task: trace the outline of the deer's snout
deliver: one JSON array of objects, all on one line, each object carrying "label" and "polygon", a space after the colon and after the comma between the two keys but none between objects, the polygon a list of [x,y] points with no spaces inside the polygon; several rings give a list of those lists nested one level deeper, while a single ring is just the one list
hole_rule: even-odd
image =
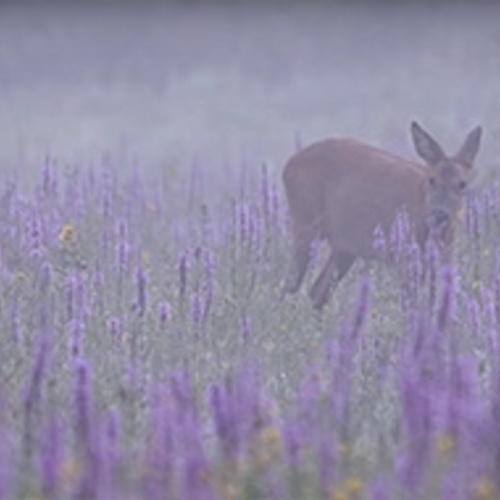
[{"label": "deer's snout", "polygon": [[441,226],[449,222],[450,218],[450,214],[447,212],[438,209],[433,211],[431,217],[433,225],[437,226]]}]

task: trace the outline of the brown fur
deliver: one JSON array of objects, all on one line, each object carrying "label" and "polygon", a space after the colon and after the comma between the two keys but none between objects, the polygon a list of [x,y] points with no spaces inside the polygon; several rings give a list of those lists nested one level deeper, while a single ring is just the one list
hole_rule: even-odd
[{"label": "brown fur", "polygon": [[[291,215],[294,246],[294,253],[284,292],[293,293],[299,289],[308,266],[311,246],[315,239],[326,238],[331,250],[327,263],[312,287],[310,295],[316,308],[321,309],[327,301],[331,291],[349,269],[356,258],[361,257],[367,259],[375,257],[373,234],[376,227],[380,226],[387,231],[400,209],[407,209],[418,242],[422,246],[432,228],[428,220],[433,217],[440,222],[440,234],[447,234],[448,244],[453,236],[453,228],[461,206],[465,189],[472,177],[472,165],[480,143],[481,130],[478,126],[468,136],[460,151],[453,157],[446,156],[435,140],[417,124],[413,122],[411,130],[417,153],[424,159],[427,165],[406,160],[374,147],[349,139],[328,139],[314,144],[292,156],[285,166],[283,179]],[[441,232],[443,224],[446,230]]]}]

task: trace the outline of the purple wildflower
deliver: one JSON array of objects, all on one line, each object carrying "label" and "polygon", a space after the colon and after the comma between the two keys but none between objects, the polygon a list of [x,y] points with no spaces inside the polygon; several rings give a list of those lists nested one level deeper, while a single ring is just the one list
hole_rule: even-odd
[{"label": "purple wildflower", "polygon": [[92,450],[91,436],[92,432],[91,419],[91,405],[90,382],[90,369],[87,363],[80,358],[75,361],[76,378],[74,400],[75,398],[75,433],[80,450],[84,458],[88,459]]},{"label": "purple wildflower", "polygon": [[90,369],[87,363],[82,359],[75,361],[76,374],[75,395],[75,432],[77,448],[82,460],[84,466],[84,470],[75,496],[77,500],[82,500],[96,496],[100,479],[100,470],[99,459],[94,441],[94,433],[93,418],[90,382]]},{"label": "purple wildflower", "polygon": [[160,321],[161,326],[164,327],[167,322],[172,318],[172,310],[170,305],[168,301],[162,301],[158,306],[158,313]]},{"label": "purple wildflower", "polygon": [[137,313],[139,317],[143,317],[145,315],[147,304],[146,287],[147,289],[147,276],[146,272],[144,268],[141,263],[136,273],[137,294],[136,305],[137,309]]},{"label": "purple wildflower", "polygon": [[131,247],[128,238],[128,228],[126,223],[123,220],[118,223],[117,233],[117,237],[118,241],[116,249],[116,263],[118,271],[121,277],[127,272],[129,264],[129,260],[131,251]]},{"label": "purple wildflower", "polygon": [[187,287],[189,266],[188,253],[184,252],[180,257],[179,266],[179,300],[182,302],[185,298]]},{"label": "purple wildflower", "polygon": [[62,447],[64,442],[63,429],[61,425],[60,419],[57,414],[52,414],[49,420],[49,424],[45,434],[40,453],[40,461],[42,477],[42,490],[45,498],[58,498],[60,487],[60,479],[63,456],[63,451]]},{"label": "purple wildflower", "polygon": [[166,390],[164,386],[154,384],[151,393],[151,443],[148,451],[147,464],[148,475],[144,485],[149,497],[147,498],[160,499],[168,495],[173,485],[172,481],[175,470],[176,463],[176,436],[171,403],[166,396]]},{"label": "purple wildflower", "polygon": [[47,362],[48,338],[46,333],[42,332],[40,335],[39,341],[38,352],[34,364],[31,377],[24,393],[24,402],[25,416],[28,434],[30,435],[32,430],[35,425],[33,421],[34,415],[33,413],[41,400],[41,392],[43,377],[46,367]]}]

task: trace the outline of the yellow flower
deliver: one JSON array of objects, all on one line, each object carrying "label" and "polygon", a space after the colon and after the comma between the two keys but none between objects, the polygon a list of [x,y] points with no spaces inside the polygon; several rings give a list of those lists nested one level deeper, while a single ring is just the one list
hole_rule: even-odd
[{"label": "yellow flower", "polygon": [[281,451],[281,447],[282,443],[281,438],[281,434],[278,428],[273,426],[268,426],[260,433],[261,440],[264,445],[269,447],[277,451]]},{"label": "yellow flower", "polygon": [[498,500],[499,496],[498,497],[499,492],[496,487],[494,483],[489,479],[484,477],[477,480],[474,486],[474,500]]},{"label": "yellow flower", "polygon": [[337,491],[336,491],[333,496],[333,500],[349,500],[349,498],[346,492],[341,489]]},{"label": "yellow flower", "polygon": [[76,243],[77,235],[76,231],[72,224],[67,223],[63,226],[59,235],[59,240],[61,248],[67,249]]},{"label": "yellow flower", "polygon": [[68,486],[74,484],[76,480],[78,480],[81,475],[81,464],[77,461],[69,457],[62,463],[61,473],[61,477],[63,482]]},{"label": "yellow flower", "polygon": [[340,486],[333,496],[333,500],[350,500],[359,499],[363,495],[364,489],[364,483],[362,479],[357,476],[352,476],[344,481]]},{"label": "yellow flower", "polygon": [[438,437],[437,444],[437,449],[440,455],[447,457],[451,455],[455,449],[456,443],[452,436],[448,434],[445,434]]},{"label": "yellow flower", "polygon": [[283,446],[281,433],[280,433],[279,429],[273,426],[267,426],[259,432],[259,433],[256,437],[254,445],[254,462],[257,467],[261,469],[266,467],[271,462],[281,455]]}]

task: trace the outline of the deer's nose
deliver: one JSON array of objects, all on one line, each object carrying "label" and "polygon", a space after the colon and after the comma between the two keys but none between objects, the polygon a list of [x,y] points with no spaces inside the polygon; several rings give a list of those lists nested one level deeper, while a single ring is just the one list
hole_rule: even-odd
[{"label": "deer's nose", "polygon": [[437,209],[432,212],[432,224],[435,226],[440,226],[446,223],[450,220],[450,217],[448,213],[443,210]]}]

